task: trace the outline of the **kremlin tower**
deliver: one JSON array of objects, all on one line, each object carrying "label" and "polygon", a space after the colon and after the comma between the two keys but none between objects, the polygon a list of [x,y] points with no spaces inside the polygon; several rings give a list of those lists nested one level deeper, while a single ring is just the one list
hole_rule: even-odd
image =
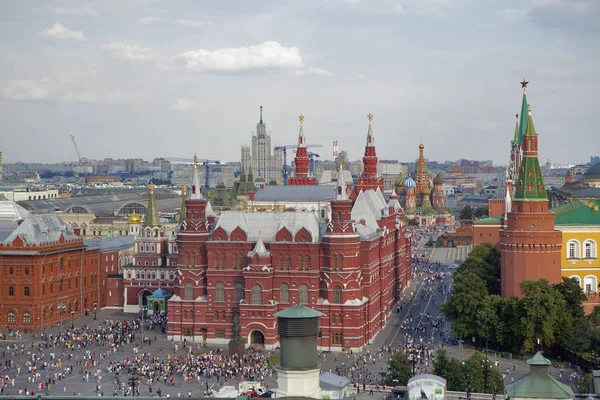
[{"label": "kremlin tower", "polygon": [[316,185],[316,177],[309,177],[309,159],[306,144],[306,138],[304,134],[303,123],[305,117],[301,114],[299,117],[300,124],[300,128],[298,140],[298,146],[296,151],[295,164],[296,171],[295,176],[288,179],[288,186],[311,186]]},{"label": "kremlin tower", "polygon": [[[504,226],[500,231],[501,273],[501,291],[503,297],[521,296],[520,283],[526,280],[536,281],[544,277],[552,284],[561,283],[561,249],[562,245],[561,232],[554,229],[554,214],[548,211],[548,201],[538,158],[538,137],[532,121],[531,112],[528,108],[525,120],[521,114],[521,121],[513,146],[511,161],[518,166],[518,173],[512,183],[515,188],[511,199],[507,190],[506,216]],[[527,82],[523,81],[522,86],[524,90],[523,101],[526,105],[525,91]]]},{"label": "kremlin tower", "polygon": [[376,154],[375,143],[372,126],[373,115],[369,113],[367,116],[369,123],[367,139],[363,160],[364,169],[358,180],[357,184],[353,193],[353,198],[356,198],[361,190],[364,191],[371,189],[376,190],[378,187],[383,193],[384,183],[383,178],[378,175],[378,159]]}]

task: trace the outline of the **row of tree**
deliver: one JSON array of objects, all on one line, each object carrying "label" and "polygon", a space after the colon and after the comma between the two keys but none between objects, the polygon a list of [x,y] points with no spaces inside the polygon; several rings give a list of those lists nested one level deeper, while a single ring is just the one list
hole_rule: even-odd
[{"label": "row of tree", "polygon": [[582,302],[585,298],[577,281],[573,279],[564,278],[562,283],[551,285],[545,278],[538,281],[525,281],[521,283],[522,298],[513,297],[505,298],[500,297],[500,254],[492,244],[483,244],[474,248],[468,258],[458,269],[454,277],[452,296],[448,302],[442,305],[442,310],[447,318],[452,324],[455,336],[459,338],[474,338],[481,344],[500,350],[517,353],[534,351],[539,340],[541,345],[559,355],[567,356],[576,354],[595,359],[594,350],[600,348],[600,307],[596,308],[589,318],[584,315]]}]

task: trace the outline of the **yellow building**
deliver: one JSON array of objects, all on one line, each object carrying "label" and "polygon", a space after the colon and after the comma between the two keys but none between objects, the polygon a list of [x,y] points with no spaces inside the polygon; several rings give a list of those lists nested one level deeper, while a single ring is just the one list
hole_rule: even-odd
[{"label": "yellow building", "polygon": [[555,213],[555,227],[562,232],[562,252],[561,263],[562,277],[576,278],[582,289],[588,296],[589,301],[586,305],[586,311],[590,312],[593,305],[600,304],[600,299],[598,294],[600,279],[600,263],[598,259],[598,243],[600,243],[600,201],[596,200],[592,201],[575,200],[551,210]]}]

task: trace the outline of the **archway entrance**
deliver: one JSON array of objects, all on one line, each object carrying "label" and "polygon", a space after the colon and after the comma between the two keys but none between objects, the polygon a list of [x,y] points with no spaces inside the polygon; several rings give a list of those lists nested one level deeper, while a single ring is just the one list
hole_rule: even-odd
[{"label": "archway entrance", "polygon": [[256,330],[251,333],[250,341],[251,345],[260,346],[264,346],[265,342],[265,338],[263,333],[259,331]]},{"label": "archway entrance", "polygon": [[145,288],[138,293],[138,312],[140,312],[141,314],[142,309],[148,305],[147,301],[147,297],[151,295],[153,293],[147,288]]}]

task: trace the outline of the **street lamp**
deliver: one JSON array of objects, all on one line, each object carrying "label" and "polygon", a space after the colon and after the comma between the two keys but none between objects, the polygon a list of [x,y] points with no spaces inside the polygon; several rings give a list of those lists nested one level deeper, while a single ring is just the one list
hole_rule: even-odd
[{"label": "street lamp", "polygon": [[97,320],[97,302],[95,302],[93,303],[94,307],[94,318],[92,319]]},{"label": "street lamp", "polygon": [[71,329],[74,329],[74,318],[75,312],[73,309],[71,312],[71,316],[72,322]]},{"label": "street lamp", "polygon": [[64,303],[60,303],[57,307],[59,311],[60,315],[60,327],[59,332],[63,331],[62,330],[62,324],[63,314],[66,308],[66,307]]},{"label": "street lamp", "polygon": [[144,319],[147,308],[146,306],[140,305],[141,313],[141,330],[142,338],[141,347],[143,347],[144,341]]}]

